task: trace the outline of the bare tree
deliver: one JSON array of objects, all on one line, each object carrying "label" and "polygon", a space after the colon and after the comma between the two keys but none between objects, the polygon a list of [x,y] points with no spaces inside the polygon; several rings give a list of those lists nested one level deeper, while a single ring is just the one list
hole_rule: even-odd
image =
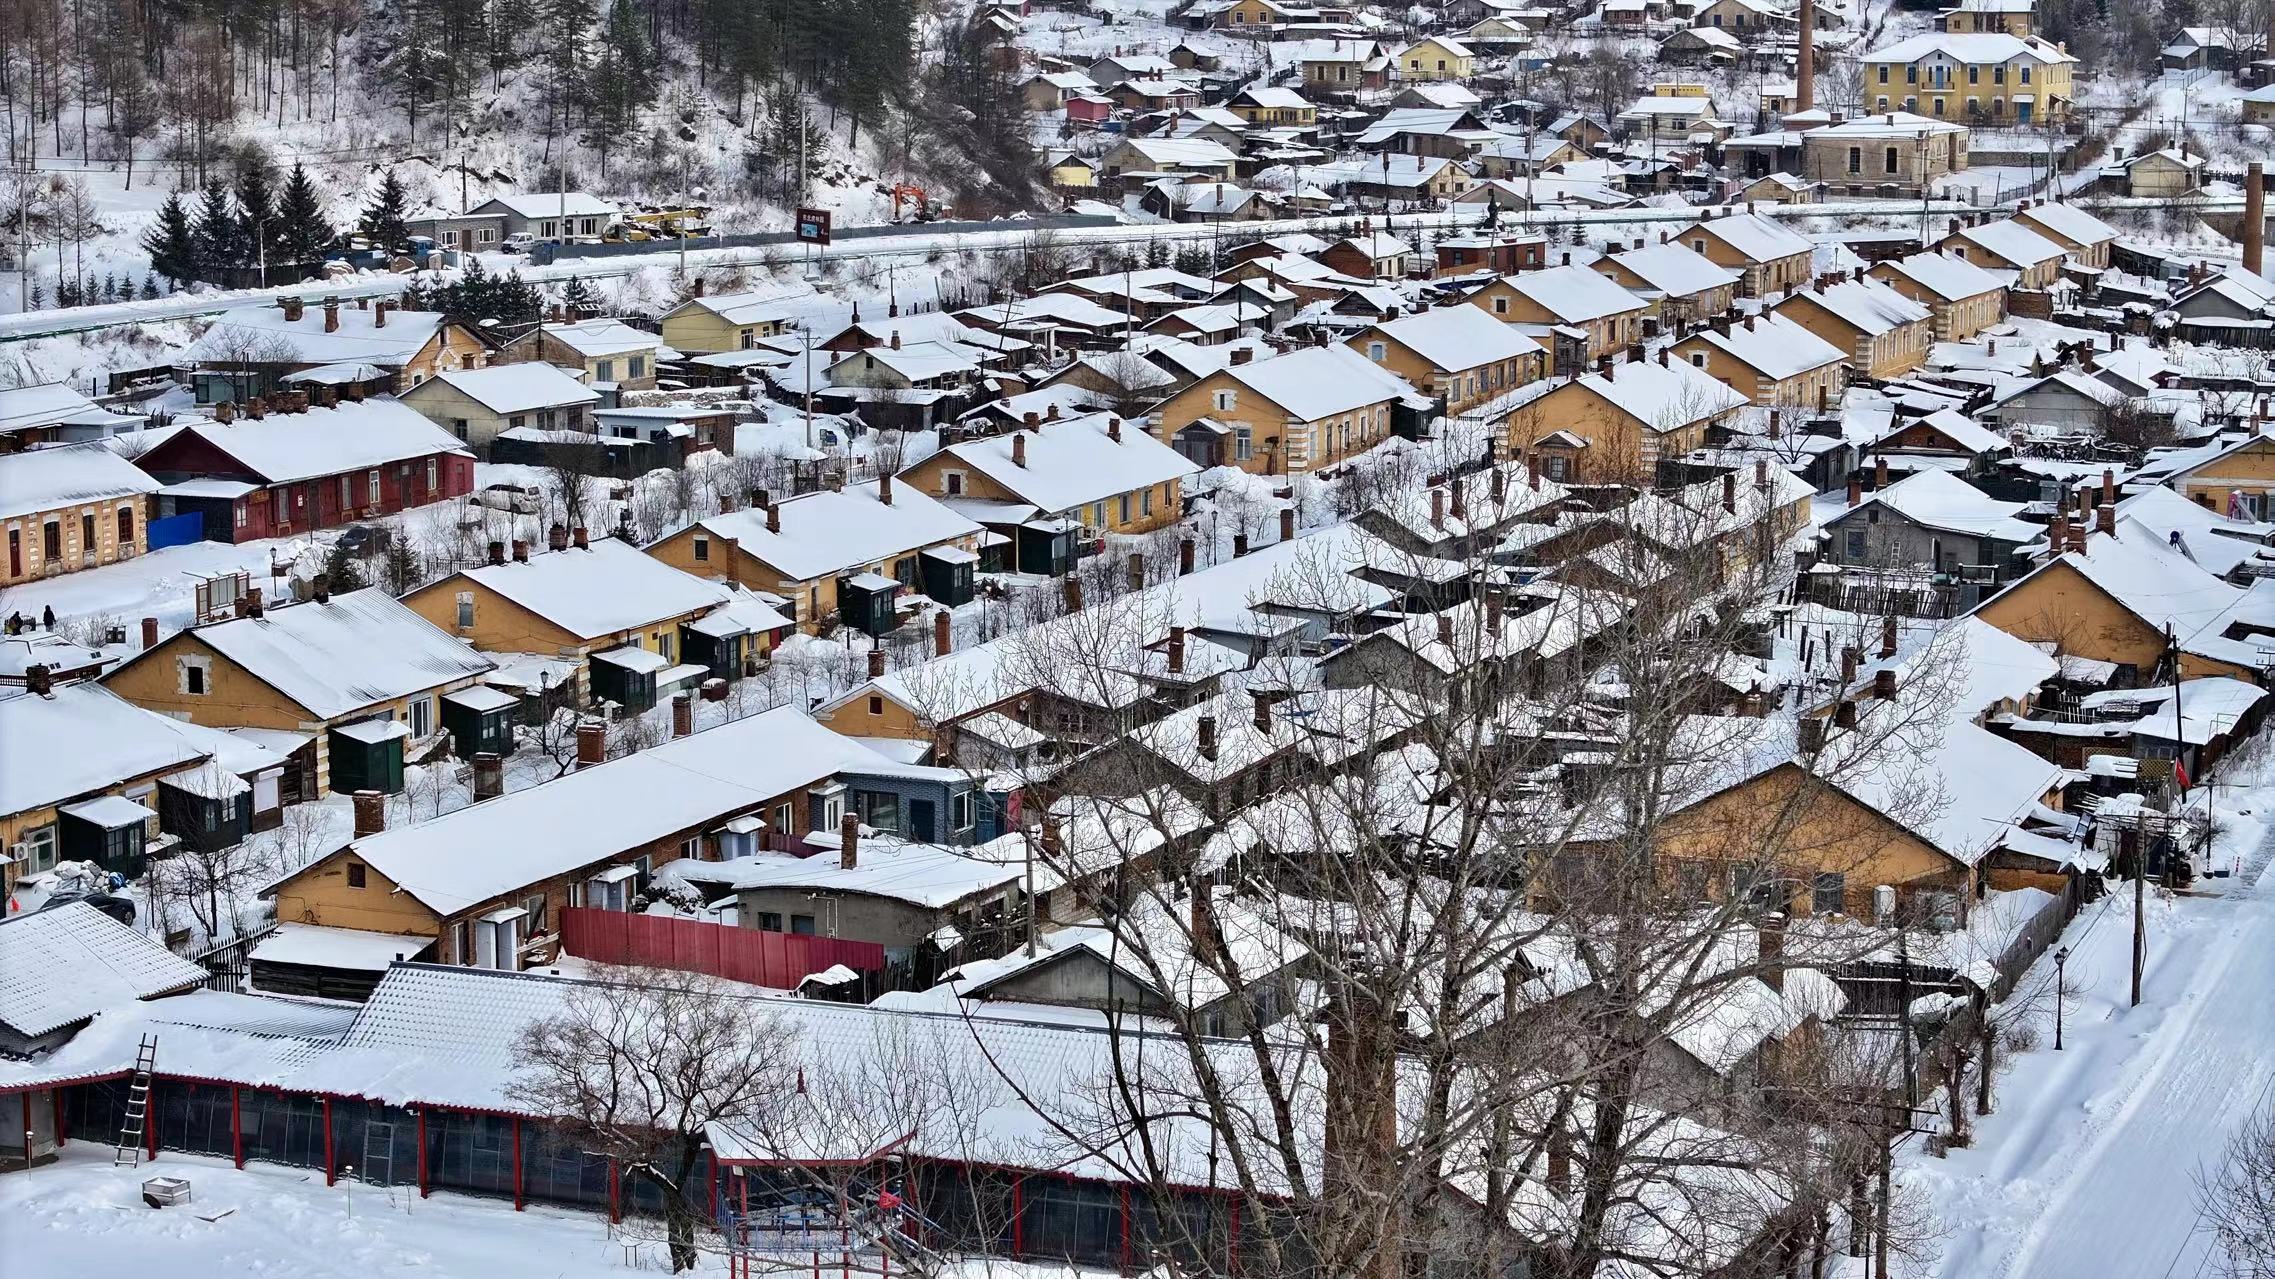
[{"label": "bare tree", "polygon": [[2268,1279],[2275,1274],[2275,1104],[2264,1100],[2231,1137],[2220,1165],[2198,1176],[2198,1205],[2225,1254],[2222,1272],[2237,1279]]}]

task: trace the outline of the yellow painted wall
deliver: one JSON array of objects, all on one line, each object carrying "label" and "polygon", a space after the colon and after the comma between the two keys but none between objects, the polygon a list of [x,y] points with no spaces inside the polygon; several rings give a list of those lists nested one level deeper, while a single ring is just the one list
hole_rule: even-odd
[{"label": "yellow painted wall", "polygon": [[1674,237],[1717,265],[1742,274],[1741,290],[1744,297],[1764,297],[1804,286],[1812,277],[1812,253],[1802,252],[1764,262],[1756,262],[1708,230],[1712,223],[1698,223]]},{"label": "yellow painted wall", "polygon": [[[1508,324],[1555,325],[1568,323],[1516,290],[1503,278],[1494,281],[1471,294],[1466,300]],[[1614,353],[1641,339],[1641,323],[1647,309],[1640,304],[1635,309],[1597,318],[1578,326],[1588,333],[1587,355],[1590,360],[1604,354]],[[1552,356],[1548,370],[1551,374],[1565,371],[1555,368]],[[1543,345],[1553,350],[1553,344],[1544,341]]]},{"label": "yellow painted wall", "polygon": [[1983,329],[2003,321],[2006,313],[2006,291],[2002,287],[1955,301],[1945,301],[1937,294],[1917,284],[1887,263],[1871,268],[1871,277],[1889,285],[1908,298],[1930,309],[1935,341],[1961,342],[1969,340]]},{"label": "yellow painted wall", "polygon": [[[1967,107],[1970,97],[1992,123],[2013,122],[2019,117],[2013,101],[2017,95],[2032,96],[2030,123],[2059,122],[2067,117],[2074,94],[2073,63],[2044,64],[2017,58],[2009,63],[1978,63],[1952,67],[1947,84],[1934,87],[1926,64],[1874,62],[1865,65],[1863,93],[1873,101],[1873,114],[1903,109],[1933,118],[1965,122],[1971,117]],[[1917,65],[1916,82],[1906,82],[1907,65]],[[2029,67],[2029,83],[2022,81],[2023,67]]]},{"label": "yellow painted wall", "polygon": [[[1683,295],[1665,296],[1651,302],[1646,309],[1646,314],[1674,318],[1679,314],[1682,318],[1697,319],[1721,315],[1731,309],[1737,293],[1737,284],[1733,283]],[[1654,288],[1639,275],[1608,255],[1594,263],[1594,269],[1631,291],[1640,291]]]},{"label": "yellow painted wall", "polygon": [[396,389],[398,393],[431,379],[439,372],[487,367],[490,350],[468,330],[454,323],[446,323],[439,328],[436,335],[411,359],[406,362],[398,377]]},{"label": "yellow painted wall", "polygon": [[2116,601],[2069,564],[2056,562],[2000,594],[1977,613],[1984,621],[2024,641],[2056,643],[2063,654],[2133,665],[2144,677],[2155,668],[2166,649],[2163,633]]},{"label": "yellow painted wall", "polygon": [[1669,431],[1652,430],[1578,381],[1570,382],[1515,410],[1503,424],[1510,457],[1532,452],[1535,441],[1559,429],[1588,440],[1590,445],[1577,459],[1579,481],[1590,483],[1624,483],[1649,482],[1659,457],[1681,455],[1704,445],[1707,422],[1688,424]]},{"label": "yellow painted wall", "polygon": [[[0,815],[0,848],[10,847],[41,828],[54,825],[59,821],[61,804],[56,804]],[[152,790],[157,779],[180,770],[170,767],[123,780],[114,785],[82,795],[66,797],[64,803],[74,803],[100,795],[126,796],[131,792],[139,792],[133,797],[154,811],[157,806]],[[22,864],[10,862],[0,865],[0,893],[11,891],[28,868]],[[145,838],[155,838],[160,834],[155,817],[145,823]],[[59,841],[56,855],[60,860],[62,853]]]},{"label": "yellow painted wall", "polygon": [[2262,495],[2275,491],[2275,442],[2262,438],[2179,477],[2176,485],[2183,496],[2223,516],[2227,513],[2230,494]]},{"label": "yellow painted wall", "polygon": [[875,695],[876,711],[872,714],[870,693],[857,690],[854,696],[843,705],[817,714],[815,720],[837,732],[850,736],[890,738],[915,741],[932,740],[935,735],[913,710],[890,697]]},{"label": "yellow painted wall", "polygon": [[663,344],[688,353],[717,353],[747,349],[746,335],[751,340],[779,335],[787,327],[783,321],[770,321],[754,324],[736,325],[692,300],[666,316],[660,325]]},{"label": "yellow painted wall", "polygon": [[1924,365],[1933,337],[1932,316],[1868,337],[1806,294],[1795,294],[1776,305],[1771,310],[1795,322],[1814,335],[1851,354],[1848,361],[1860,374],[1877,379],[1894,378]]},{"label": "yellow painted wall", "polygon": [[1764,406],[1817,406],[1821,390],[1829,403],[1839,398],[1841,362],[1837,359],[1810,370],[1782,379],[1768,377],[1728,352],[1705,341],[1702,337],[1693,336],[1672,347],[1669,358],[1697,364],[1697,355],[1705,357],[1704,371],[1747,396],[1752,404]]},{"label": "yellow painted wall", "polygon": [[[1245,460],[1233,455],[1229,442],[1227,462],[1253,474],[1300,473],[1333,463],[1389,437],[1389,398],[1373,402],[1349,413],[1316,422],[1293,421],[1286,411],[1221,371],[1200,379],[1160,405],[1156,411],[1158,438],[1172,445],[1177,431],[1204,416],[1231,426],[1244,422],[1252,429],[1253,455]],[[1234,391],[1234,408],[1224,412],[1214,409],[1214,395],[1219,389]],[[1352,426],[1352,443],[1348,449],[1342,448],[1340,426],[1348,419]],[[1266,447],[1277,436],[1279,449]]]},{"label": "yellow painted wall", "polygon": [[[899,474],[898,482],[909,484],[936,498],[948,498],[944,476],[948,471],[961,471],[964,477],[962,496],[984,500],[1027,503],[1031,500],[973,468],[960,464],[948,453],[936,453]],[[1152,485],[1152,512],[1147,513],[1141,486],[1104,499],[1106,531],[1117,534],[1150,532],[1175,522],[1178,505],[1178,485],[1174,480]],[[1071,513],[1071,517],[1089,521],[1093,513],[1089,505]],[[1141,422],[1126,422],[1123,429],[1134,432],[1144,429]],[[1122,518],[1122,498],[1127,498],[1129,518]]]},{"label": "yellow painted wall", "polygon": [[[434,913],[375,869],[363,864],[352,848],[309,865],[279,886],[274,898],[279,922],[315,924],[432,939],[438,934],[440,922]],[[348,886],[347,869],[350,864],[365,865],[366,883],[360,890]]]},{"label": "yellow painted wall", "polygon": [[[132,512],[132,540],[124,547],[128,559],[146,548],[146,526],[149,508],[145,497],[137,494],[12,517],[0,524],[0,540],[13,535],[19,542],[23,571],[12,575],[4,542],[0,542],[0,585],[9,585],[112,563],[122,558],[118,530],[118,513],[122,508]],[[52,573],[44,561],[45,525],[51,521],[57,524],[60,554]],[[95,536],[91,562],[82,529],[86,517],[92,517]]]},{"label": "yellow painted wall", "polygon": [[1376,326],[1348,340],[1346,346],[1366,357],[1375,341],[1384,344],[1384,357],[1379,363],[1425,395],[1446,396],[1448,412],[1458,414],[1542,377],[1547,356],[1543,351],[1459,370],[1444,370]]}]

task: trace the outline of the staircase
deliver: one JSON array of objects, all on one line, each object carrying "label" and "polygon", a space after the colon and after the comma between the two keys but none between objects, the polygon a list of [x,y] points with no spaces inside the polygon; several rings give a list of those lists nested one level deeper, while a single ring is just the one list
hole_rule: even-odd
[{"label": "staircase", "polygon": [[134,1074],[114,1153],[113,1167],[138,1167],[144,1156],[146,1126],[155,1060],[156,1036],[146,1034],[141,1038]]}]

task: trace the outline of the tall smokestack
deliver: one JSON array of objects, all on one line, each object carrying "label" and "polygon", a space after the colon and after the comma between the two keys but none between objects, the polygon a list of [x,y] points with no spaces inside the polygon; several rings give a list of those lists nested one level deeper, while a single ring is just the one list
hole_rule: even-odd
[{"label": "tall smokestack", "polygon": [[2244,269],[2255,274],[2262,273],[2265,214],[2265,167],[2262,161],[2252,161],[2247,168],[2243,220],[2242,261]]},{"label": "tall smokestack", "polygon": [[1800,111],[1812,110],[1814,103],[1814,67],[1813,44],[1814,8],[1813,0],[1799,0],[1798,17],[1795,106]]}]

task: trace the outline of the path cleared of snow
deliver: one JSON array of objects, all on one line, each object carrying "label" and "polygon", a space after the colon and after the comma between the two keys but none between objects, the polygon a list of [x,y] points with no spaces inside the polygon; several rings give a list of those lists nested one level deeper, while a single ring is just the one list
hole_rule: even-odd
[{"label": "path cleared of snow", "polygon": [[[2129,886],[2082,912],[2062,940],[2071,948],[2064,1051],[2054,1052],[2049,1012],[2039,1047],[2015,1059],[1998,1086],[1997,1113],[1978,1122],[1975,1145],[1939,1160],[1908,1150],[1904,1178],[1925,1191],[1950,1232],[1933,1274],[1947,1279],[2076,1279],[2080,1276],[2194,1277],[2217,1265],[2214,1241],[2199,1228],[2194,1189],[2199,1170],[2217,1161],[2236,1126],[2275,1089],[2275,945],[2275,834],[2259,840],[2234,878],[2201,881],[2195,893],[2147,900],[2148,954],[2141,1007],[2128,1007],[2132,910]],[[2264,788],[2230,794],[2223,788],[2220,806],[2240,818],[2275,809],[2275,792]],[[2018,988],[2051,987],[2051,952]]]}]

